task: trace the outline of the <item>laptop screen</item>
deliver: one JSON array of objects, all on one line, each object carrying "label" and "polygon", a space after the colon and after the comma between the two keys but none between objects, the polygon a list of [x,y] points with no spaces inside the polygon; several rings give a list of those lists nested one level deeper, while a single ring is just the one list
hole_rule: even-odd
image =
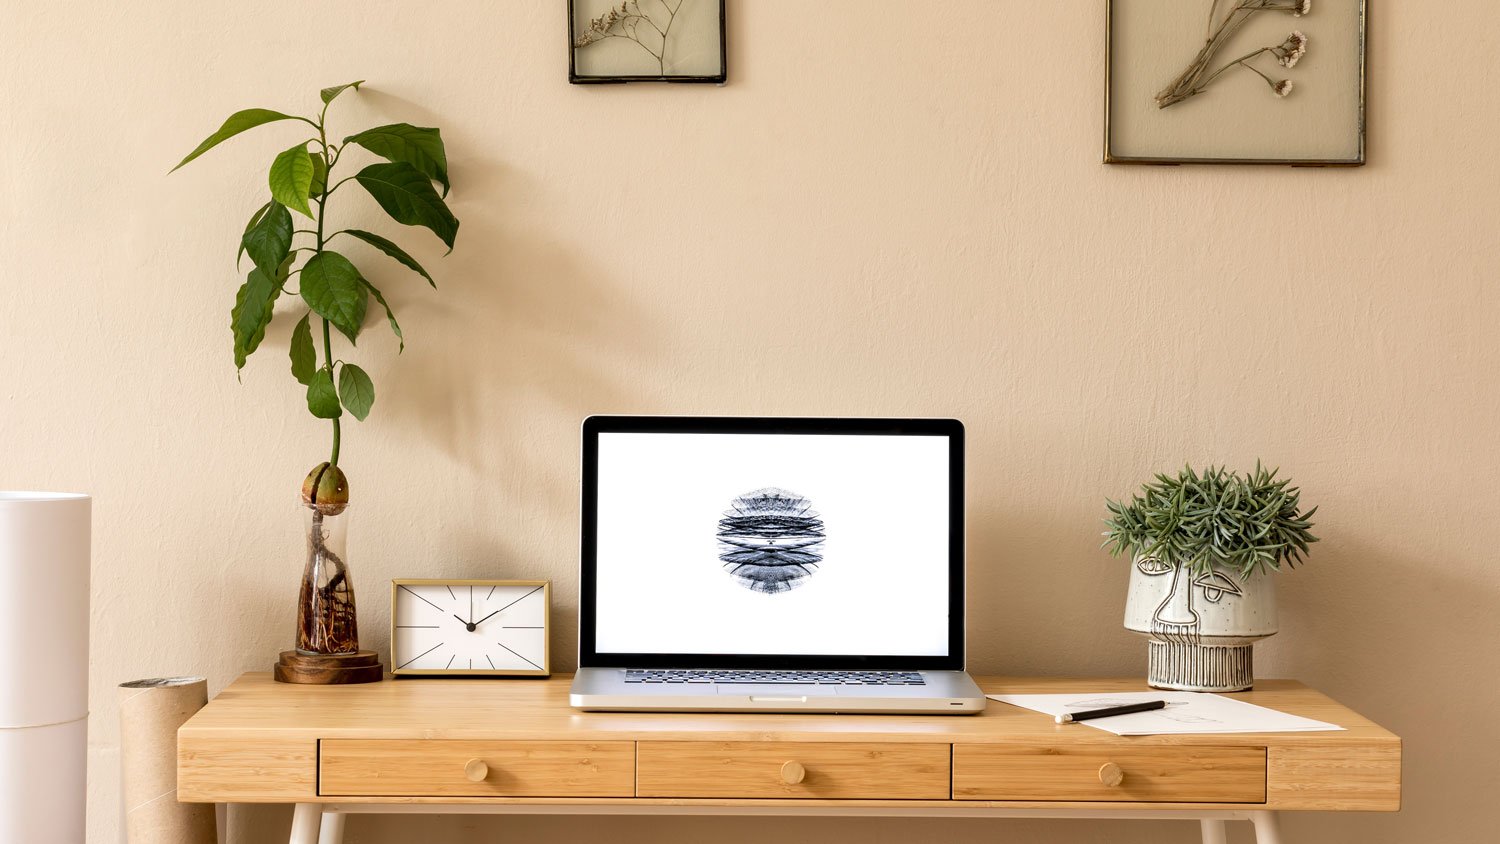
[{"label": "laptop screen", "polygon": [[961,429],[958,425],[881,420],[656,420],[654,426],[604,418],[598,431],[586,431],[585,586],[581,655],[583,665],[710,667],[961,667],[961,644],[961,555]]}]

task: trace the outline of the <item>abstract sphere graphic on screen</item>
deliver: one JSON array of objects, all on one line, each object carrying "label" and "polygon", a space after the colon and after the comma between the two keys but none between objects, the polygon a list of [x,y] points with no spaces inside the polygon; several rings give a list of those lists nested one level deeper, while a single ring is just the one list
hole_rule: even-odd
[{"label": "abstract sphere graphic on screen", "polygon": [[726,571],[745,587],[763,594],[785,593],[803,584],[817,569],[822,560],[824,525],[808,499],[783,489],[770,487],[743,494],[735,498],[718,523],[719,557]]}]

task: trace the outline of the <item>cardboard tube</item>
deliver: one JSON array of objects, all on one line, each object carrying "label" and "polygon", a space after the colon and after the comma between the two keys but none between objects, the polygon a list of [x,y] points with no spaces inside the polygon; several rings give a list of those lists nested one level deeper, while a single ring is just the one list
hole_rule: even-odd
[{"label": "cardboard tube", "polygon": [[127,844],[217,844],[214,805],[181,803],[177,799],[177,729],[207,703],[206,680],[194,677],[136,680],[119,686],[119,705],[121,726],[122,792]]}]

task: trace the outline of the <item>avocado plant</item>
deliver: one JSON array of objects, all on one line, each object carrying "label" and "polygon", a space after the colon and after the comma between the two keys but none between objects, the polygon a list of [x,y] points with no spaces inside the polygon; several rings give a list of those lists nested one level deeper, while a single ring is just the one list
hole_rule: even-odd
[{"label": "avocado plant", "polygon": [[[351,182],[368,193],[390,218],[401,225],[427,228],[452,251],[460,224],[444,202],[450,187],[445,149],[439,129],[399,123],[373,127],[338,139],[327,126],[328,109],[341,94],[358,92],[362,80],[320,90],[321,107],[315,118],[254,107],[234,113],[171,170],[175,171],[221,143],[248,130],[273,123],[303,127],[305,136],[273,158],[268,173],[269,200],[251,215],[238,244],[237,263],[247,257],[252,265],[238,291],[229,316],[237,373],[260,346],[273,318],[296,319],[290,342],[290,372],[305,391],[306,406],[314,417],[331,422],[331,454],[306,475],[300,497],[311,512],[309,571],[315,561],[329,572],[312,588],[305,577],[303,609],[321,599],[331,607],[324,618],[299,618],[299,650],[311,653],[344,653],[357,649],[352,594],[343,560],[327,545],[323,519],[341,514],[349,503],[348,479],[339,464],[343,413],[364,421],[375,400],[374,384],[365,370],[335,353],[334,329],[354,348],[372,298],[383,311],[401,350],[405,350],[402,330],[386,298],[345,255],[334,249],[354,240],[369,245],[436,286],[432,275],[398,245],[382,235],[356,228],[334,228],[329,219],[330,202],[339,190]],[[349,166],[358,150],[379,159],[340,179],[339,165]]]}]

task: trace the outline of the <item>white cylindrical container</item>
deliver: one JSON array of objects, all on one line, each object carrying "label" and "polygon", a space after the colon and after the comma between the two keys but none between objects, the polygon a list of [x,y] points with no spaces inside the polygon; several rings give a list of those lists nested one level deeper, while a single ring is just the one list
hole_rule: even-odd
[{"label": "white cylindrical container", "polygon": [[36,844],[84,844],[86,783],[85,781],[88,665],[90,530],[91,499],[83,494],[0,492],[0,641],[8,644],[0,650],[0,841],[24,841]]}]

